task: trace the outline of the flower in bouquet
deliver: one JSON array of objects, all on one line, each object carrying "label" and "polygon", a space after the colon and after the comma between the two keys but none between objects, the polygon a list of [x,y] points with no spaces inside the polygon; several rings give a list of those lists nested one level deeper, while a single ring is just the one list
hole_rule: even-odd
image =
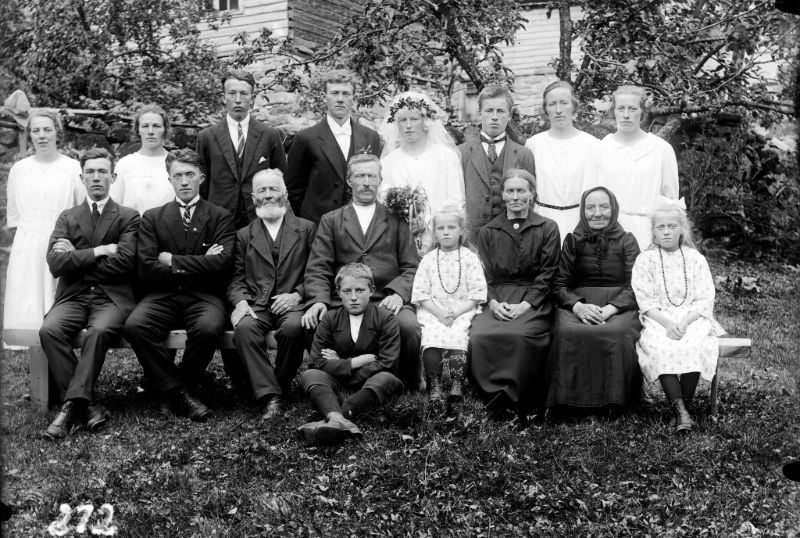
[{"label": "flower in bouquet", "polygon": [[393,187],[387,190],[384,196],[384,203],[394,214],[408,222],[412,235],[417,236],[425,231],[427,224],[427,207],[428,199],[425,190],[420,186],[413,189],[409,186],[402,187]]}]

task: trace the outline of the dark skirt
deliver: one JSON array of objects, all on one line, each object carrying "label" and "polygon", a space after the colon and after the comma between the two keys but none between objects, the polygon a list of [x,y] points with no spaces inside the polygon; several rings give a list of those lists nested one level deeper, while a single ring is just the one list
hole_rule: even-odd
[{"label": "dark skirt", "polygon": [[[584,325],[571,310],[558,307],[553,332],[553,339],[548,360],[548,376],[550,383],[547,399],[547,406],[564,405],[580,407],[599,407],[607,405],[630,406],[639,400],[641,377],[635,347],[641,328],[636,310],[622,312],[611,317],[602,325]],[[603,306],[620,291],[619,287],[587,288],[575,290],[589,303]]]},{"label": "dark skirt", "polygon": [[487,307],[473,320],[470,332],[470,375],[480,390],[488,394],[502,392],[521,409],[530,409],[544,404],[546,375],[547,354],[550,343],[550,308],[548,304],[546,309],[540,310],[531,309],[517,319],[510,321],[498,321]]}]

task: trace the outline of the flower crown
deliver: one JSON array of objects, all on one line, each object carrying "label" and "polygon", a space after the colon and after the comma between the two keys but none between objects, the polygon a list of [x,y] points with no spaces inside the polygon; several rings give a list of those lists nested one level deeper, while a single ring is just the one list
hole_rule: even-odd
[{"label": "flower crown", "polygon": [[394,122],[396,113],[403,108],[416,109],[420,111],[422,115],[431,119],[435,119],[437,115],[436,111],[424,98],[407,95],[403,97],[395,100],[390,107],[388,121],[389,123]]}]

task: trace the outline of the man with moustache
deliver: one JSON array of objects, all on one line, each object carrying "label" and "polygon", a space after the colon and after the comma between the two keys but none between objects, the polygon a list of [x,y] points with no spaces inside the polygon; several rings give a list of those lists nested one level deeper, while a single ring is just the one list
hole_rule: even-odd
[{"label": "man with moustache", "polygon": [[461,160],[465,186],[467,224],[470,240],[474,242],[481,228],[503,211],[501,180],[508,169],[523,169],[535,175],[534,159],[530,150],[507,137],[506,130],[514,103],[512,93],[504,85],[491,85],[483,88],[478,97],[481,131],[480,138],[468,141],[458,146],[461,153]]},{"label": "man with moustache", "polygon": [[231,212],[237,229],[248,225],[256,217],[252,201],[252,177],[259,167],[286,170],[286,158],[280,133],[249,116],[254,100],[255,79],[249,72],[242,70],[233,70],[225,73],[222,78],[223,98],[226,110],[226,117],[216,125],[202,130],[197,138],[197,152],[200,156],[202,166],[208,175],[201,185],[200,194],[202,198]]},{"label": "man with moustache", "polygon": [[[121,334],[125,319],[135,306],[134,292],[130,283],[135,274],[136,236],[140,220],[136,210],[119,205],[109,197],[109,189],[114,180],[114,158],[105,148],[92,148],[80,158],[82,179],[87,191],[87,202],[61,212],[50,238],[46,259],[53,276],[59,278],[54,305],[46,315],[38,333],[63,404],[58,414],[46,430],[46,436],[53,439],[65,438],[77,423],[83,422],[89,431],[94,431],[106,422],[109,412],[95,400],[94,385],[101,371],[106,353],[114,339]],[[87,333],[78,360],[73,351],[72,340],[85,327]]]},{"label": "man with moustache", "polygon": [[355,75],[349,71],[333,70],[324,74],[322,81],[325,87],[326,117],[316,125],[297,133],[288,155],[288,169],[286,179],[290,202],[295,214],[317,223],[323,214],[348,204],[352,197],[346,178],[347,162],[355,153],[368,153],[379,157],[381,149],[380,137],[376,131],[361,125],[351,116],[354,103],[355,85]]},{"label": "man with moustache", "polygon": [[372,270],[375,286],[369,299],[381,308],[391,311],[397,318],[400,327],[401,345],[400,362],[393,370],[409,388],[419,388],[421,379],[420,346],[420,331],[414,308],[409,304],[413,279],[420,261],[407,224],[376,201],[381,178],[381,165],[377,156],[366,154],[357,154],[348,162],[348,181],[352,189],[353,199],[350,204],[325,214],[321,219],[306,268],[305,289],[307,304],[311,305],[302,317],[303,328],[314,329],[321,318],[329,308],[341,306],[341,300],[332,293],[334,289],[334,276],[343,265],[354,262],[364,263]]},{"label": "man with moustache", "polygon": [[[235,235],[232,216],[227,210],[201,199],[199,189],[205,178],[200,157],[193,149],[172,150],[167,156],[166,163],[170,181],[176,194],[176,199],[162,206],[145,211],[142,217],[137,252],[139,281],[144,297],[125,323],[124,334],[142,365],[145,374],[161,395],[159,413],[168,416],[178,413],[187,413],[190,419],[200,421],[211,412],[202,402],[190,393],[189,386],[198,384],[219,345],[226,319],[225,294],[232,257]],[[177,367],[163,344],[171,329],[185,327],[187,338],[181,366]]]},{"label": "man with moustache", "polygon": [[[228,300],[233,309],[231,320],[234,330],[234,342],[248,376],[255,397],[264,410],[262,419],[268,420],[282,413],[286,394],[302,360],[305,342],[301,326],[302,304],[304,293],[304,270],[310,251],[316,227],[312,222],[286,213],[286,188],[281,171],[276,169],[259,170],[253,177],[253,202],[257,218],[237,232],[232,279],[228,287]],[[276,330],[277,352],[274,369],[268,358],[267,332]]]}]

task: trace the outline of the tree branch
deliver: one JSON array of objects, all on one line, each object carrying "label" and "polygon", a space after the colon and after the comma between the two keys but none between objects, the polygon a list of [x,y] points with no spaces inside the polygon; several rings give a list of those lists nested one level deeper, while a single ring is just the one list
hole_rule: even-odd
[{"label": "tree branch", "polygon": [[573,27],[570,10],[570,0],[559,0],[558,4],[560,33],[559,42],[559,59],[556,74],[559,80],[569,80],[572,66],[572,61],[571,54]]}]

